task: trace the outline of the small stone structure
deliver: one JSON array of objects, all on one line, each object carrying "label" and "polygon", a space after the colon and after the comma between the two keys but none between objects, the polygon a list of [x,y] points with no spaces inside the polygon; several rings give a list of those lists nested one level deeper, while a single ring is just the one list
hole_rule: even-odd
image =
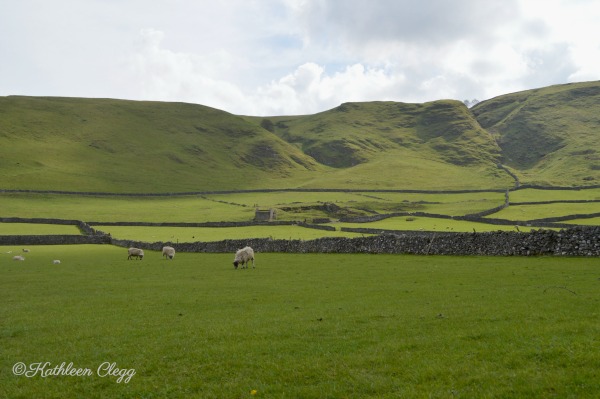
[{"label": "small stone structure", "polygon": [[266,221],[270,222],[276,220],[276,211],[273,207],[267,210],[262,210],[258,208],[256,208],[254,221]]}]

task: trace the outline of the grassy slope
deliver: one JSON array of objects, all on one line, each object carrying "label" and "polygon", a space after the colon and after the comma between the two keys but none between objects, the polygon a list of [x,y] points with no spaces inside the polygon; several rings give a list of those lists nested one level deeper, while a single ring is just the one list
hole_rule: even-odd
[{"label": "grassy slope", "polygon": [[600,184],[600,136],[597,131],[600,124],[600,82],[589,82],[554,86],[505,95],[478,104],[472,110],[481,125],[495,136],[502,150],[503,161],[519,176],[522,183],[574,186]]},{"label": "grassy slope", "polygon": [[266,188],[445,189],[485,188],[505,188],[513,185],[513,179],[495,165],[499,162],[507,164],[523,182],[566,186],[599,184],[600,180],[600,136],[596,133],[600,122],[597,104],[600,96],[600,83],[592,82],[550,87],[507,95],[480,103],[470,111],[460,102],[448,100],[419,104],[389,102],[347,103],[328,111],[307,116],[243,117],[199,105],[176,103],[144,102],[101,99],[19,97],[0,97],[0,188],[51,190],[120,192],[174,192]]},{"label": "grassy slope", "polygon": [[446,101],[423,104],[379,103],[345,104],[333,110],[307,117],[280,117],[276,122],[290,119],[290,129],[264,129],[257,118],[240,117],[200,105],[99,99],[11,97],[0,98],[0,188],[16,189],[121,192],[170,192],[287,187],[340,188],[450,188],[507,187],[511,179],[493,166],[499,150],[461,103]]},{"label": "grassy slope", "polygon": [[341,186],[384,188],[446,188],[507,187],[511,185],[510,177],[495,168],[500,150],[492,137],[480,127],[472,115],[461,102],[444,100],[421,104],[410,104],[391,102],[345,103],[331,110],[314,115],[264,118],[245,118],[269,129],[285,140],[294,144],[321,163],[337,169],[337,173],[320,176],[318,180],[311,182],[311,187],[322,187]]},{"label": "grassy slope", "polygon": [[3,173],[0,182],[2,188],[71,190],[80,191],[157,192],[202,190],[211,189],[252,188],[265,184],[270,187],[282,186],[281,177],[300,176],[310,170],[322,170],[318,164],[295,148],[263,129],[254,127],[238,117],[221,111],[198,105],[175,103],[141,102],[97,99],[6,97],[0,99],[0,166]]}]

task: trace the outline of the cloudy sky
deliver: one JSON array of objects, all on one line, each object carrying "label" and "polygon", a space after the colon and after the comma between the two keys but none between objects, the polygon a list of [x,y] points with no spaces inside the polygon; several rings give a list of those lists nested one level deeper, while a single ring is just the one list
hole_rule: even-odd
[{"label": "cloudy sky", "polygon": [[486,99],[502,94],[560,83],[600,80],[600,1],[594,0],[166,0],[0,0],[0,96],[14,95],[95,97],[199,103],[237,114],[261,115],[308,114],[326,110],[348,101],[390,100],[404,102],[422,102],[440,99]]}]

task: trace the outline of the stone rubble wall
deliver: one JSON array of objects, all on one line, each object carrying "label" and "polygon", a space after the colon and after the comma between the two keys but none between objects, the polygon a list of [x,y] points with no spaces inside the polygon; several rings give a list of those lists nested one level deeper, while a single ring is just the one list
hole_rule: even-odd
[{"label": "stone rubble wall", "polygon": [[521,256],[546,255],[571,256],[600,256],[600,227],[578,227],[559,231],[547,230],[536,230],[527,233],[513,232],[459,233],[410,232],[353,238],[323,238],[312,240],[287,240],[265,239],[226,240],[215,242],[175,243],[167,242],[146,243],[137,241],[110,239],[113,245],[128,247],[132,246],[150,250],[160,251],[164,245],[171,245],[179,252],[233,253],[238,249],[249,245],[257,252],[310,253],[348,253],[445,255]]},{"label": "stone rubble wall", "polygon": [[[322,238],[314,240],[294,240],[262,239],[226,240],[215,242],[175,243],[167,242],[150,243],[118,239],[95,229],[85,222],[75,221],[55,220],[61,224],[73,224],[79,226],[83,235],[0,235],[0,245],[55,245],[78,244],[109,244],[125,247],[133,246],[145,249],[160,251],[164,245],[171,245],[179,252],[200,252],[231,253],[248,245],[258,252],[311,253],[373,253],[396,254],[514,256],[548,255],[569,256],[600,256],[600,226],[590,227],[574,227],[558,231],[550,230],[534,230],[530,232],[502,231],[478,233],[430,232],[396,232],[357,238]],[[50,223],[54,219],[34,219],[0,218],[4,222],[39,223]]]}]

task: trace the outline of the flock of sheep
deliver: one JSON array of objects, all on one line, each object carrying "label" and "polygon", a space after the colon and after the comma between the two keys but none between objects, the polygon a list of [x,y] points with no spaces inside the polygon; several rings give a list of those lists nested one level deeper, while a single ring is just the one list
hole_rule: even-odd
[{"label": "flock of sheep", "polygon": [[[16,255],[11,258],[15,261],[24,261],[25,259],[25,257],[21,255]],[[56,259],[54,261],[53,259],[53,264],[60,264],[61,262],[60,260]],[[21,250],[25,253],[29,253],[30,251],[29,249],[25,248]],[[10,253],[9,254],[13,251],[10,251],[6,253]]]},{"label": "flock of sheep", "polygon": [[[255,268],[254,252],[252,248],[247,246],[246,248],[240,249],[236,252],[233,263],[235,270],[240,266],[243,268],[247,268],[251,260],[252,262],[252,267]],[[142,261],[145,252],[141,249],[132,247],[128,249],[128,260],[135,258]],[[162,256],[169,260],[173,260],[175,256],[175,249],[170,246],[164,246],[162,249]],[[15,255],[12,260],[19,261],[23,261],[26,259],[21,255]],[[53,264],[61,264],[60,260],[53,260]],[[25,253],[29,252],[29,249],[23,249],[24,254]]]},{"label": "flock of sheep", "polygon": [[[233,264],[236,270],[240,264],[242,268],[247,268],[251,260],[252,262],[252,267],[255,268],[254,253],[253,249],[247,246],[246,248],[240,249],[236,252]],[[139,260],[142,260],[144,256],[144,251],[141,249],[132,247],[128,249],[128,260],[135,258]],[[175,249],[170,246],[164,246],[162,249],[162,255],[167,259],[173,260],[175,254]]]},{"label": "flock of sheep", "polygon": [[[142,260],[144,256],[144,251],[141,249],[132,247],[128,249],[128,260],[132,260],[130,259],[135,258],[141,260]],[[175,250],[173,247],[169,246],[164,246],[162,249],[162,256],[163,256],[167,259],[173,260],[172,259],[174,258],[175,254]]]}]

